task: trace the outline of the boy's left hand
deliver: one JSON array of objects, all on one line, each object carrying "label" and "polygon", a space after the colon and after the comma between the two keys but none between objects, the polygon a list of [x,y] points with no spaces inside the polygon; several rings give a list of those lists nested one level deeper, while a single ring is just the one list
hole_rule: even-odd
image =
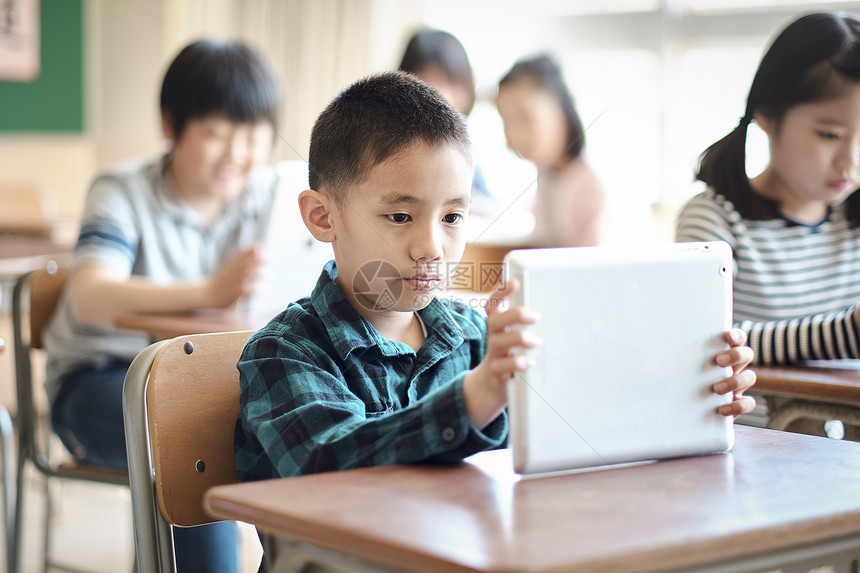
[{"label": "boy's left hand", "polygon": [[724,335],[731,348],[715,356],[715,362],[719,367],[732,367],[733,375],[716,383],[711,387],[716,394],[722,395],[732,392],[733,401],[719,407],[719,414],[736,417],[742,414],[752,411],[755,406],[755,400],[749,396],[744,396],[744,392],[754,385],[756,378],[755,372],[746,369],[753,360],[754,356],[752,349],[746,345],[746,335],[741,329],[732,329]]}]

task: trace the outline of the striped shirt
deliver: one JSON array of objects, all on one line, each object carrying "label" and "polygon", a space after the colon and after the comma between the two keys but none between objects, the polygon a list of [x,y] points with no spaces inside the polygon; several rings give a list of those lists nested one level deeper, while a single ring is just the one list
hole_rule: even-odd
[{"label": "striped shirt", "polygon": [[471,426],[465,408],[462,385],[465,374],[480,363],[485,353],[485,318],[461,302],[434,300],[418,313],[428,333],[417,353],[404,343],[386,339],[352,307],[334,281],[338,273],[333,261],[328,263],[311,295],[295,302],[250,338],[238,363],[240,374],[240,413],[235,436],[236,463],[240,480],[249,481],[369,466],[428,461],[458,461],[474,453],[502,445],[508,432],[505,412],[482,431]]},{"label": "striped shirt", "polygon": [[860,302],[860,229],[851,227],[842,205],[834,206],[825,220],[815,225],[805,225],[782,218],[760,221],[745,220],[725,197],[710,189],[689,200],[678,217],[676,241],[724,240],[732,246],[734,259],[734,325],[744,330],[760,364],[786,364],[804,360],[860,358],[860,346],[853,314]]}]

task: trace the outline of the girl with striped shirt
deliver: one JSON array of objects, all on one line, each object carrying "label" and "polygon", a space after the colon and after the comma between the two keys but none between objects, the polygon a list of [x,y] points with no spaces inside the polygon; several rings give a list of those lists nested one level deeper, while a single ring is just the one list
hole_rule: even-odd
[{"label": "girl with striped shirt", "polygon": [[[843,13],[817,13],[801,17],[780,32],[761,61],[750,90],[744,115],[736,129],[702,153],[697,178],[707,184],[709,189],[689,200],[679,215],[676,241],[725,240],[734,251],[734,322],[746,332],[759,364],[784,364],[813,359],[860,358],[860,193],[855,192],[860,186],[860,21]],[[758,175],[749,179],[745,169],[746,131],[751,121],[755,121],[768,136],[770,155],[768,166]]]}]

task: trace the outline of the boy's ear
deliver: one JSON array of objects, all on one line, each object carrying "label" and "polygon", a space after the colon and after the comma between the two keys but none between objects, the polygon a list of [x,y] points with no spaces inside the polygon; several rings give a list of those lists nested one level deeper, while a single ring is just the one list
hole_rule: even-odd
[{"label": "boy's ear", "polygon": [[300,212],[303,220],[306,226],[314,237],[321,242],[332,242],[335,238],[335,231],[332,222],[332,197],[314,190],[305,190],[300,193],[298,199]]}]

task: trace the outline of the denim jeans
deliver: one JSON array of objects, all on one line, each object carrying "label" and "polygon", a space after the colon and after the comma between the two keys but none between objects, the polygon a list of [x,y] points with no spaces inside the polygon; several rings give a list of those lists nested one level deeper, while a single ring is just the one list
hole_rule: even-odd
[{"label": "denim jeans", "polygon": [[[104,367],[76,371],[62,379],[61,389],[52,406],[51,417],[54,430],[77,460],[95,466],[121,470],[128,469],[122,410],[122,390],[129,363],[114,361]],[[235,522],[220,522],[191,528],[173,527],[173,533],[178,573],[199,573],[216,572],[237,573],[239,569],[238,530]]]}]

